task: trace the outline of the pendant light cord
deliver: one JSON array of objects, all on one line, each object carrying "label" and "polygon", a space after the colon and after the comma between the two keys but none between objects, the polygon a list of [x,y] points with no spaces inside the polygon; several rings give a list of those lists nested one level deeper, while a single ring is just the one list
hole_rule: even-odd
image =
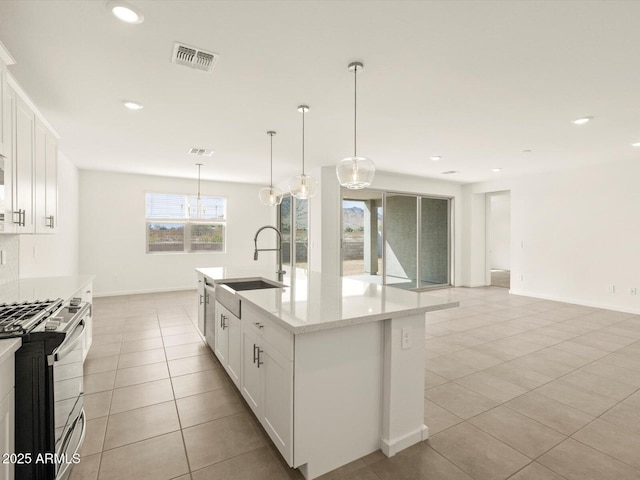
[{"label": "pendant light cord", "polygon": [[305,111],[303,107],[302,114],[302,175],[306,174],[305,173],[305,134],[304,136],[305,128]]},{"label": "pendant light cord", "polygon": [[270,133],[270,183],[270,187],[273,188],[273,133]]},{"label": "pendant light cord", "polygon": [[356,65],[354,68],[354,157],[358,156],[357,155],[357,72],[358,68]]}]

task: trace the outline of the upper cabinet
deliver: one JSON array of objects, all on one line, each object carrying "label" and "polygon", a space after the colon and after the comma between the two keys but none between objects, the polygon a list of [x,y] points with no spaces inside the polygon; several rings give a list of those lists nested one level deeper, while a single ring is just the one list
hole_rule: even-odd
[{"label": "upper cabinet", "polygon": [[58,222],[57,157],[57,138],[17,83],[10,78],[6,69],[5,60],[11,57],[3,54],[6,50],[0,42],[0,88],[2,92],[0,99],[0,109],[2,114],[0,154],[0,233],[36,234],[56,233]]}]

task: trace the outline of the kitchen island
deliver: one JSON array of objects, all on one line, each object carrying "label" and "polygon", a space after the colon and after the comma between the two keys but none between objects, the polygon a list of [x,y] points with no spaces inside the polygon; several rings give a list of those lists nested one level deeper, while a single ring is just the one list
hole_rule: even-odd
[{"label": "kitchen island", "polygon": [[[454,299],[409,291],[338,277],[300,271],[285,277],[283,287],[240,291],[233,291],[233,282],[260,279],[278,285],[275,273],[221,268],[197,268],[200,284],[207,287],[201,299],[207,310],[203,333],[221,363],[288,464],[301,470],[306,479],[311,479],[380,449],[389,457],[429,436],[423,417],[425,312],[459,306]],[[234,295],[238,306],[223,305],[218,300]]]}]

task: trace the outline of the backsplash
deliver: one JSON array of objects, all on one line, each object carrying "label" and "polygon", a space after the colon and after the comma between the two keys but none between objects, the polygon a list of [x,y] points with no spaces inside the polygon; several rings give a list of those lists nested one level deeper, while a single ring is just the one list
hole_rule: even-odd
[{"label": "backsplash", "polygon": [[0,251],[4,251],[6,262],[5,264],[0,264],[0,285],[5,284],[18,279],[19,277],[19,235],[0,235]]}]

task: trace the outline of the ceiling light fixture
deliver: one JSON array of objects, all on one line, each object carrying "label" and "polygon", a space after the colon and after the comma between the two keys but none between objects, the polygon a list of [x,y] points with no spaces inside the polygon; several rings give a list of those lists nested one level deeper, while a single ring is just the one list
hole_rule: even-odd
[{"label": "ceiling light fixture", "polygon": [[267,133],[270,137],[270,186],[262,188],[259,192],[259,198],[261,202],[265,205],[270,206],[276,206],[280,204],[282,200],[282,192],[278,189],[273,186],[273,136],[277,133],[274,131],[268,131]]},{"label": "ceiling light fixture", "polygon": [[523,153],[532,153],[532,150],[530,149],[526,149],[521,152]]},{"label": "ceiling light fixture", "polygon": [[430,156],[429,159],[433,161],[440,161],[442,158],[442,156]]},{"label": "ceiling light fixture", "polygon": [[591,116],[585,116],[587,117],[582,117],[572,121],[575,125],[583,125],[591,121],[595,117]]},{"label": "ceiling light fixture", "polygon": [[193,218],[198,219],[205,218],[205,210],[203,202],[202,203],[200,194],[201,174],[201,168],[204,164],[198,163],[196,165],[198,168],[198,188],[197,195],[196,199],[195,212],[194,212],[191,204],[188,205],[189,218]]},{"label": "ceiling light fixture", "polygon": [[127,3],[119,0],[110,0],[106,5],[108,10],[117,18],[125,23],[134,24],[141,24],[144,20],[144,16],[138,9]]},{"label": "ceiling light fixture", "polygon": [[503,169],[499,168],[492,168],[492,172],[497,173],[498,173]]},{"label": "ceiling light fixture", "polygon": [[370,185],[375,174],[375,166],[373,161],[369,158],[357,155],[357,71],[363,69],[363,64],[360,62],[353,62],[348,65],[348,70],[354,73],[354,155],[341,160],[336,167],[336,172],[339,183],[343,186],[349,189],[361,189]]},{"label": "ceiling light fixture", "polygon": [[309,111],[309,107],[306,105],[301,105],[296,109],[302,113],[302,173],[294,178],[289,187],[291,193],[295,198],[302,199],[307,199],[312,197],[316,194],[318,182],[315,178],[305,174],[304,166],[305,136],[305,113]]},{"label": "ceiling light fixture", "polygon": [[123,100],[122,102],[125,107],[131,110],[139,110],[143,108],[143,105],[138,102],[127,100]]},{"label": "ceiling light fixture", "polygon": [[640,142],[636,142],[636,143],[631,144],[631,146],[636,148],[640,148]]}]

